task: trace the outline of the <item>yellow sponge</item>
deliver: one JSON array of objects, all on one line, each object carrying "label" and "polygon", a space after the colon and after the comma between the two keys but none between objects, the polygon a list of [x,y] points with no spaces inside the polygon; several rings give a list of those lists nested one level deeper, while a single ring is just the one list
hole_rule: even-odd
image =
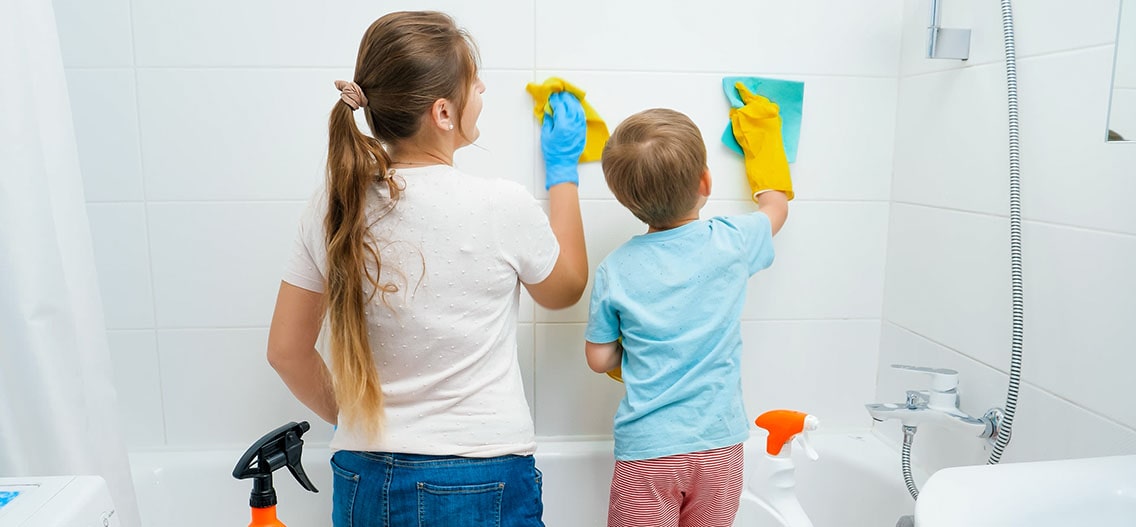
[{"label": "yellow sponge", "polygon": [[587,128],[585,148],[580,158],[580,162],[600,161],[604,146],[610,135],[606,124],[596,111],[585,99],[585,92],[577,87],[558,77],[550,77],[542,83],[527,83],[526,90],[534,98],[534,115],[542,122],[545,115],[552,115],[552,110],[549,101],[551,94],[566,91],[576,96],[582,104],[585,114]]}]

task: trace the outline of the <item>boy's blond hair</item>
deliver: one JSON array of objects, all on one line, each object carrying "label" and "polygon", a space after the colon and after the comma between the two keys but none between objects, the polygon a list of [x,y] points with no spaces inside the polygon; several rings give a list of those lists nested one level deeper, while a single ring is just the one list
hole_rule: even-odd
[{"label": "boy's blond hair", "polygon": [[619,202],[645,223],[654,228],[667,228],[698,204],[700,179],[707,166],[707,155],[705,145],[699,129],[686,115],[673,110],[656,108],[642,111],[631,116],[618,125],[605,145],[602,156],[602,166],[607,184]]}]

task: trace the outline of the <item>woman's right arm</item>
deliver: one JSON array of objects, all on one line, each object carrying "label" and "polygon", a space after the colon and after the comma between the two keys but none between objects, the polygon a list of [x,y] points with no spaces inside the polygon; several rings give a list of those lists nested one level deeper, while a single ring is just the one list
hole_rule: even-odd
[{"label": "woman's right arm", "polygon": [[542,124],[541,145],[545,163],[546,186],[550,202],[549,223],[560,247],[560,252],[551,274],[539,284],[526,284],[526,288],[537,304],[550,309],[559,309],[572,306],[580,299],[587,284],[588,264],[578,194],[578,163],[586,142],[586,119],[582,105],[574,95],[566,92],[552,94],[549,100],[553,113],[545,116]]},{"label": "woman's right arm", "polygon": [[269,362],[296,398],[321,418],[331,424],[337,424],[338,409],[328,368],[315,348],[323,318],[323,295],[282,281],[269,331],[267,357]]},{"label": "woman's right arm", "polygon": [[537,304],[550,309],[559,309],[569,307],[577,303],[586,288],[588,276],[588,264],[577,188],[575,184],[566,183],[553,186],[549,190],[550,209],[549,221],[554,234],[560,246],[560,252],[553,270],[545,280],[536,284],[525,284],[526,288]]}]

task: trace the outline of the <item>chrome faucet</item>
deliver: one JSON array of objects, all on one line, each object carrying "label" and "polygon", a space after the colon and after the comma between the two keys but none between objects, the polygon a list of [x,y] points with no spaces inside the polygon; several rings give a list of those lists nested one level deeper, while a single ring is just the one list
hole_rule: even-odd
[{"label": "chrome faucet", "polygon": [[959,409],[958,386],[958,371],[942,368],[931,368],[894,364],[890,366],[898,370],[929,374],[931,378],[931,389],[927,391],[910,390],[906,392],[906,400],[902,403],[878,403],[864,405],[874,420],[880,422],[891,419],[898,419],[906,427],[916,427],[924,424],[937,425],[945,428],[957,430],[970,435],[989,439],[996,436],[1000,410],[992,409],[980,418],[973,417]]}]

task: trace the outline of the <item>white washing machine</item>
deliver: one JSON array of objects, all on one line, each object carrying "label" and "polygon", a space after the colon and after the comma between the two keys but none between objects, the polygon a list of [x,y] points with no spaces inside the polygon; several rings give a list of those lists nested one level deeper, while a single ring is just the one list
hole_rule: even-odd
[{"label": "white washing machine", "polygon": [[120,523],[104,480],[97,476],[57,476],[50,477],[0,478],[0,527],[119,527]]}]

